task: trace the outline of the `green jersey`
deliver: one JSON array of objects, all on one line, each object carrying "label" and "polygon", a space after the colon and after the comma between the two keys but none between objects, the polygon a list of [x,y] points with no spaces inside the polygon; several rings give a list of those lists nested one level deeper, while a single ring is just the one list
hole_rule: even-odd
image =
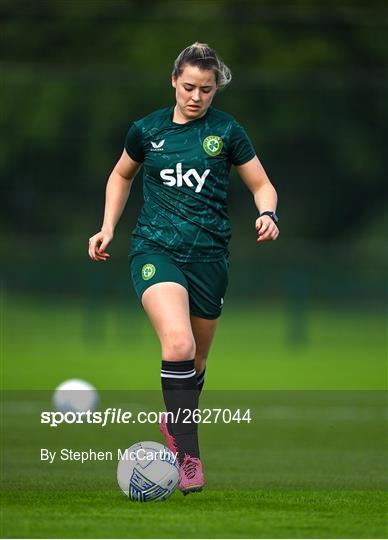
[{"label": "green jersey", "polygon": [[252,159],[256,153],[245,131],[230,115],[210,107],[203,117],[183,124],[173,123],[173,106],[154,112],[131,125],[125,140],[125,149],[132,159],[143,164],[143,181],[144,203],[133,235],[131,255],[147,252],[166,253],[179,262],[216,261],[228,255],[228,245],[231,235],[231,231],[226,204],[229,176],[231,165],[241,165]]}]

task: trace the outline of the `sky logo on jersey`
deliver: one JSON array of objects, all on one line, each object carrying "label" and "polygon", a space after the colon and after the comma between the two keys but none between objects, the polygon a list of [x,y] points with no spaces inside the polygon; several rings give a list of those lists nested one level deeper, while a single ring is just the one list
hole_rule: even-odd
[{"label": "sky logo on jersey", "polygon": [[183,183],[190,187],[194,187],[193,179],[196,183],[195,193],[199,193],[200,192],[211,169],[206,169],[202,175],[199,174],[196,169],[189,169],[186,173],[182,174],[182,163],[176,163],[176,170],[172,169],[164,169],[159,173],[164,185],[182,187]]},{"label": "sky logo on jersey", "polygon": [[207,137],[206,137],[203,142],[203,147],[206,153],[211,156],[215,156],[219,155],[221,151],[223,146],[223,142],[221,138],[221,137],[215,135],[211,135]]},{"label": "sky logo on jersey", "polygon": [[151,141],[151,147],[152,145],[151,151],[161,151],[163,150],[163,146],[165,141],[165,139],[162,140],[158,142]]}]

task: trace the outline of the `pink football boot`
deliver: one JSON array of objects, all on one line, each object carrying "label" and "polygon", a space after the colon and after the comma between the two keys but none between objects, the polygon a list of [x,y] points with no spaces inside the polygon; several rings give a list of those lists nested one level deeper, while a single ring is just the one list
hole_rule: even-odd
[{"label": "pink football boot", "polygon": [[192,457],[186,453],[183,460],[180,464],[179,471],[179,489],[182,491],[183,495],[187,495],[188,493],[193,492],[202,491],[205,481],[201,462],[199,458]]},{"label": "pink football boot", "polygon": [[171,452],[175,455],[179,452],[178,451],[177,446],[176,446],[174,437],[169,433],[165,416],[164,415],[161,417],[160,426],[160,430],[166,441],[166,444],[170,451]]}]

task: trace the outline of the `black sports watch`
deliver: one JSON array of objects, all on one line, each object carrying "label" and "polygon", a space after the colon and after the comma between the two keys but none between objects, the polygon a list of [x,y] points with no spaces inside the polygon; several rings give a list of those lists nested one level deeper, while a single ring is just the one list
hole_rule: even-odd
[{"label": "black sports watch", "polygon": [[275,212],[269,211],[265,211],[260,214],[260,217],[264,215],[267,215],[275,222],[273,223],[278,224],[279,219]]}]

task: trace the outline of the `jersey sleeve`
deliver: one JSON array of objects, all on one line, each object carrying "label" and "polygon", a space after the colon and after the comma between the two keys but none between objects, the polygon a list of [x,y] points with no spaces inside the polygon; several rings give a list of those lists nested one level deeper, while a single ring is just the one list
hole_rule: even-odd
[{"label": "jersey sleeve", "polygon": [[230,161],[234,165],[241,165],[251,160],[256,154],[252,144],[247,134],[241,125],[240,126],[237,122],[233,122],[230,135],[229,150]]},{"label": "jersey sleeve", "polygon": [[140,163],[144,161],[144,152],[142,140],[142,134],[140,128],[134,122],[130,127],[127,133],[124,146],[126,151],[131,158],[136,161]]}]

